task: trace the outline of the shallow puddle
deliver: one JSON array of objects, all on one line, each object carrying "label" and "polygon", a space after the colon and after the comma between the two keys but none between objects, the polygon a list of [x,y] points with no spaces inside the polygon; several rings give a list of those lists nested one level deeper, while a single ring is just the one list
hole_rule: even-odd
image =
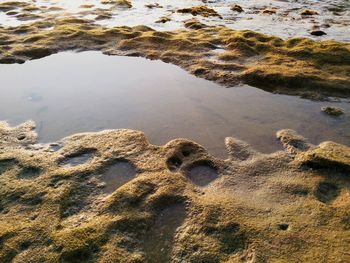
[{"label": "shallow puddle", "polygon": [[105,187],[103,189],[104,192],[108,194],[113,192],[118,188],[131,180],[136,177],[137,173],[136,167],[132,164],[126,161],[117,161],[106,169],[106,171],[101,175],[100,179],[105,183]]},{"label": "shallow puddle", "polygon": [[60,165],[64,166],[71,167],[77,166],[85,163],[91,160],[94,156],[95,150],[87,150],[87,151],[70,155],[63,159],[60,163]]},{"label": "shallow puddle", "polygon": [[[153,144],[163,144],[172,139],[181,137],[193,140],[203,145],[211,152],[221,157],[225,156],[224,137],[233,136],[246,141],[262,152],[271,152],[281,148],[275,137],[276,130],[287,128],[294,129],[314,143],[330,139],[350,146],[350,103],[317,102],[290,96],[273,94],[245,85],[237,87],[225,88],[214,83],[191,75],[176,66],[158,61],[150,61],[143,58],[107,56],[97,52],[85,52],[83,53],[61,53],[20,65],[0,65],[0,112],[0,120],[8,120],[12,126],[32,118],[36,123],[40,141],[44,142],[57,141],[63,137],[79,132],[96,131],[115,128],[128,128],[144,131]],[[344,108],[345,114],[338,117],[331,117],[321,112],[321,107],[330,105]]]},{"label": "shallow puddle", "polygon": [[216,169],[208,164],[200,164],[196,165],[189,169],[187,173],[188,178],[195,184],[203,187],[207,185],[213,181],[213,180],[217,179],[219,175],[217,169]]}]

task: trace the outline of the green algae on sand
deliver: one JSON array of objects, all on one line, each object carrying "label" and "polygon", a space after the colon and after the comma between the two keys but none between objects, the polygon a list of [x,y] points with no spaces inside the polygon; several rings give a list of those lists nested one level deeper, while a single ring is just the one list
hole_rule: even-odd
[{"label": "green algae on sand", "polygon": [[[348,213],[350,207],[349,194],[350,180],[348,174],[350,148],[329,142],[315,146],[310,144],[301,136],[290,130],[279,131],[278,136],[286,150],[268,154],[261,154],[242,141],[232,138],[225,139],[229,157],[225,160],[214,158],[200,145],[184,139],[177,139],[160,146],[151,145],[142,132],[127,130],[111,130],[94,133],[77,134],[66,138],[56,144],[62,147],[53,149],[50,144],[37,144],[33,123],[29,122],[13,128],[4,123],[0,124],[0,242],[0,262],[152,262],[158,258],[175,262],[241,262],[242,258],[255,261],[304,262],[327,259],[332,262],[347,262],[350,258],[346,252],[350,241]],[[136,168],[137,174],[124,179],[106,192],[103,174],[107,172],[111,178],[110,167],[119,162],[128,163]],[[203,185],[198,172],[204,169],[215,175]],[[90,158],[83,158],[73,166],[64,165],[71,160],[88,153]],[[27,139],[19,140],[19,134]],[[154,239],[158,234],[163,236],[159,239]]]}]

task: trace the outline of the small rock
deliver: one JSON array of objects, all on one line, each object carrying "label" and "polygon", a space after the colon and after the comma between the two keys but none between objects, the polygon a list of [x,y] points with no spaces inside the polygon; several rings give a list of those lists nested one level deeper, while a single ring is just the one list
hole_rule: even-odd
[{"label": "small rock", "polygon": [[144,6],[151,9],[154,8],[162,8],[164,7],[159,4],[160,3],[155,3],[153,4],[147,4]]},{"label": "small rock", "polygon": [[236,4],[234,5],[230,8],[233,12],[234,11],[239,12],[239,13],[244,12],[243,8],[239,5]]},{"label": "small rock", "polygon": [[334,116],[339,116],[343,114],[344,114],[344,110],[341,108],[329,106],[326,106],[321,108],[322,112],[323,112],[329,115]]},{"label": "small rock", "polygon": [[309,9],[305,10],[300,14],[303,16],[309,16],[318,15],[318,12],[313,10],[307,10]]},{"label": "small rock", "polygon": [[195,29],[201,29],[207,27],[206,25],[200,22],[197,19],[193,18],[195,19],[191,19],[184,21],[184,25],[186,28]]},{"label": "small rock", "polygon": [[172,20],[168,17],[160,17],[159,20],[156,21],[156,23],[165,23],[170,21]]},{"label": "small rock", "polygon": [[275,9],[266,9],[262,11],[263,14],[272,15],[272,14],[276,14],[277,12],[277,10]]},{"label": "small rock", "polygon": [[10,11],[5,14],[9,16],[17,15],[19,13],[15,11]]}]

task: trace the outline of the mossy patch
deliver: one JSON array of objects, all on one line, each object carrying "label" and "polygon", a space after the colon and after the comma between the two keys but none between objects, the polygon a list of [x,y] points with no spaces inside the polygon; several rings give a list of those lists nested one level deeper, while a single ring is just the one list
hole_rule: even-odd
[{"label": "mossy patch", "polygon": [[[161,146],[150,145],[143,133],[129,130],[116,130],[79,134],[63,139],[59,151],[49,151],[51,144],[36,147],[35,141],[23,143],[16,138],[22,133],[27,138],[36,138],[31,128],[35,124],[29,123],[12,128],[1,122],[0,134],[6,135],[7,140],[0,140],[0,164],[5,168],[0,177],[0,262],[115,262],[125,257],[125,262],[236,262],[243,258],[270,261],[307,261],[311,258],[322,260],[326,255],[333,263],[343,256],[342,251],[347,248],[348,227],[350,203],[347,194],[350,185],[346,157],[350,151],[344,146],[328,142],[317,146],[311,145],[301,136],[290,130],[281,131],[277,134],[286,150],[270,154],[261,154],[245,143],[234,138],[227,138],[226,143],[230,158],[226,160],[215,159],[201,146],[185,139],[177,139]],[[99,175],[120,162],[132,164],[137,171],[137,176],[133,176],[123,183],[107,192],[101,186],[104,178]],[[201,165],[214,169],[216,177],[203,187],[190,180],[188,172]],[[94,159],[79,165],[69,167],[60,165],[60,161],[86,153],[86,149],[93,149]],[[194,176],[206,176],[200,170]],[[116,170],[124,174],[129,170]],[[332,251],[327,250],[332,245]]]},{"label": "mossy patch", "polygon": [[212,16],[216,16],[222,18],[221,15],[220,15],[213,9],[203,5],[204,6],[195,6],[190,8],[186,8],[178,9],[177,12],[180,13],[189,13],[193,15],[194,16],[200,15],[206,17]]}]

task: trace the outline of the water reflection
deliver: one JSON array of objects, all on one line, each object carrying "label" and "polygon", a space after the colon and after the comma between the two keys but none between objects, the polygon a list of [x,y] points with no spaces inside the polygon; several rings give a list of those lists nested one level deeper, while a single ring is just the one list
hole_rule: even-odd
[{"label": "water reflection", "polygon": [[[205,146],[214,154],[225,156],[224,137],[235,136],[253,145],[259,150],[266,152],[274,151],[280,147],[275,138],[275,131],[284,128],[294,129],[315,143],[325,140],[331,140],[350,145],[350,103],[332,103],[316,102],[289,96],[272,94],[247,86],[240,86],[227,89],[216,84],[196,77],[175,66],[157,61],[150,61],[142,58],[107,56],[97,52],[62,53],[20,65],[0,65],[0,120],[7,120],[12,124],[17,124],[32,118],[37,123],[40,140],[45,142],[58,140],[73,133],[115,128],[130,128],[144,131],[153,144],[162,144],[174,138],[183,137],[193,140]],[[345,115],[335,118],[331,117],[321,112],[321,106],[334,104],[345,109]]]}]

